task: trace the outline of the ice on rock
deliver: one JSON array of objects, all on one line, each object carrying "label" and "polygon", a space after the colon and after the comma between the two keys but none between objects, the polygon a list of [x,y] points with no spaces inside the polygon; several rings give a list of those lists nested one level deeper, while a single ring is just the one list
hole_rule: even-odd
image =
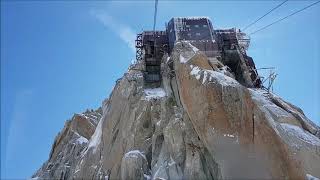
[{"label": "ice on rock", "polygon": [[147,88],[149,89],[144,89],[145,97],[146,100],[157,99],[162,98],[166,96],[166,93],[164,89],[162,88]]}]

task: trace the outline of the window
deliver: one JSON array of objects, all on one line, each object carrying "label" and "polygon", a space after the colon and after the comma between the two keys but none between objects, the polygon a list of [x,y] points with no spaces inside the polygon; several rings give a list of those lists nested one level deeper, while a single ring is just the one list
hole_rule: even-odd
[{"label": "window", "polygon": [[191,33],[186,34],[190,37],[191,37]]},{"label": "window", "polygon": [[205,28],[209,27],[207,25],[203,25],[204,29]]},{"label": "window", "polygon": [[186,25],[187,28],[190,28],[190,25]]},{"label": "window", "polygon": [[200,33],[196,33],[197,36],[200,36]]},{"label": "window", "polygon": [[195,25],[196,28],[199,28],[199,25]]}]

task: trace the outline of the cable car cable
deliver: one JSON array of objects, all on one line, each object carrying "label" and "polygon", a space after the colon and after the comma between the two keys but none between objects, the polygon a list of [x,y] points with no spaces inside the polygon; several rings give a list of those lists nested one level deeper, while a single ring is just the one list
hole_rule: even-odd
[{"label": "cable car cable", "polygon": [[274,21],[274,22],[267,25],[249,34],[250,35],[254,34],[267,28],[275,24],[288,18],[300,12],[313,6],[320,2],[320,1],[317,1],[303,8],[288,15],[276,21]]},{"label": "cable car cable", "polygon": [[155,33],[156,20],[157,16],[157,12],[158,0],[155,0],[155,5],[154,18],[153,30]]},{"label": "cable car cable", "polygon": [[273,11],[280,7],[281,6],[289,0],[287,0],[283,1],[283,2],[279,4],[275,7],[259,18],[250,24],[248,25],[244,28],[241,30],[244,31],[245,30],[256,23],[263,18],[269,14]]}]

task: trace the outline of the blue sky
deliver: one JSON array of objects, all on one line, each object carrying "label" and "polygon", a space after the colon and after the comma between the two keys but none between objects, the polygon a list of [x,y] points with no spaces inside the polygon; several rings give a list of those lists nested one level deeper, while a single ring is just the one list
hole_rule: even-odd
[{"label": "blue sky", "polygon": [[[50,1],[44,2],[5,2],[1,1],[1,178],[24,178],[29,177],[47,160],[54,138],[63,127],[66,120],[72,117],[73,113],[82,112],[89,108],[97,108],[109,94],[117,78],[120,78],[134,57],[133,41],[136,33],[142,30],[152,29],[153,13],[153,1],[87,2],[66,1],[54,2]],[[278,74],[274,87],[275,93],[303,109],[306,115],[316,123],[320,125],[320,84],[319,77],[320,57],[319,53],[320,43],[319,37],[320,29],[319,19],[320,13],[320,4],[313,7],[267,29],[251,36],[251,45],[248,54],[253,57],[258,67],[275,67]],[[280,1],[224,1],[178,1],[172,2],[159,0],[157,28],[163,29],[165,23],[173,16],[208,16],[212,19],[214,28],[226,28],[235,27],[242,28],[278,4]],[[250,32],[311,3],[310,1],[289,1],[246,32]]]}]

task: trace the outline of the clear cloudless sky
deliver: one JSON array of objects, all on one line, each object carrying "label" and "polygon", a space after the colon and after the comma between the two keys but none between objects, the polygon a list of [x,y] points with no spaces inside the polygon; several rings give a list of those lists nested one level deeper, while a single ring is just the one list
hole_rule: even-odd
[{"label": "clear cloudless sky", "polygon": [[[126,1],[106,2],[102,1],[94,2],[61,1],[57,2],[49,1],[1,1],[1,178],[26,178],[31,176],[47,159],[55,137],[63,127],[66,120],[72,117],[73,113],[79,113],[85,111],[88,107],[94,109],[100,106],[103,99],[108,97],[117,78],[121,77],[135,56],[132,46],[135,33],[152,28],[154,6],[153,1]],[[320,43],[319,37],[320,31],[320,4],[317,5],[269,28],[251,36],[251,46],[247,54],[253,57],[258,67],[276,67],[278,75],[274,85],[274,92],[285,99],[302,108],[307,116],[319,125],[320,117],[320,84],[319,79],[320,57],[319,53]],[[214,28],[228,28],[235,27],[242,28],[281,2],[278,1],[165,1],[160,0],[158,10],[157,29],[164,29],[165,23],[173,16],[209,16],[213,22]],[[315,1],[289,1],[247,31],[250,32],[289,14]]]}]

